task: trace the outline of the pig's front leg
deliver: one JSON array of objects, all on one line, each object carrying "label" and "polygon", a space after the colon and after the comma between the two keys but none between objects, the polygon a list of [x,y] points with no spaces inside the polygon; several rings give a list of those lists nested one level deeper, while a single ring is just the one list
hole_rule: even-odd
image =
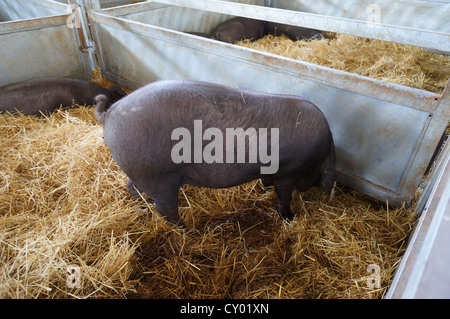
[{"label": "pig's front leg", "polygon": [[290,207],[290,203],[292,195],[294,188],[294,180],[286,180],[284,181],[275,181],[274,185],[277,199],[278,203],[278,212],[281,217],[287,220],[292,220],[294,216],[292,212]]}]

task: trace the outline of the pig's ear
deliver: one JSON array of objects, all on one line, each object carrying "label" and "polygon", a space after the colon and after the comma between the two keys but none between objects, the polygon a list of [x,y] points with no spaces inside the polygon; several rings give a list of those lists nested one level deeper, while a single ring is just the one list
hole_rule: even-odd
[{"label": "pig's ear", "polygon": [[111,94],[112,101],[113,103],[117,101],[126,95],[126,94],[123,90],[123,89],[117,86],[114,85],[110,87],[109,90]]}]

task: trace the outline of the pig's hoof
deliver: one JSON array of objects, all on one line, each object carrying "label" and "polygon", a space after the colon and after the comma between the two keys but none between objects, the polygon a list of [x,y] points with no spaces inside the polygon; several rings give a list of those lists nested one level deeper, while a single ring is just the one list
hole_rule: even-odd
[{"label": "pig's hoof", "polygon": [[181,218],[177,220],[173,220],[169,219],[168,220],[173,223],[177,226],[182,228],[186,228],[185,224],[184,223]]},{"label": "pig's hoof", "polygon": [[287,207],[279,210],[279,214],[281,218],[288,222],[292,221],[294,217],[294,215],[289,207]]},{"label": "pig's hoof", "polygon": [[139,193],[135,190],[129,190],[130,197],[133,199],[139,198]]}]

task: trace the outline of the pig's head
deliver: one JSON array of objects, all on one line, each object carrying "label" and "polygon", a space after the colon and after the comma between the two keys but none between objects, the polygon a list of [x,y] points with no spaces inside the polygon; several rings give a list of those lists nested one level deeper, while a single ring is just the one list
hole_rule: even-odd
[{"label": "pig's head", "polygon": [[233,22],[227,25],[219,25],[214,34],[215,38],[220,41],[231,43],[242,40],[244,32],[245,32],[244,26],[239,22]]}]

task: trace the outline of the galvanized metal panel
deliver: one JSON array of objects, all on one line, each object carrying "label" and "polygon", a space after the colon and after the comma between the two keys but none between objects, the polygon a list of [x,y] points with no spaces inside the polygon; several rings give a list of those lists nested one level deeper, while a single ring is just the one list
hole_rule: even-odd
[{"label": "galvanized metal panel", "polygon": [[[35,78],[48,76],[59,77],[71,77],[88,78],[93,74],[90,67],[88,54],[80,51],[75,29],[70,29],[67,25],[69,14],[55,16],[13,21],[0,24],[0,42],[3,48],[0,52],[0,86]],[[38,7],[34,7],[34,13],[39,15]],[[48,14],[45,8],[41,15]]]},{"label": "galvanized metal panel", "polygon": [[144,23],[170,29],[173,30],[187,32],[200,32],[211,33],[217,25],[223,21],[232,17],[228,15],[214,14],[201,10],[172,6],[159,9],[164,11],[159,15],[154,9],[149,15],[149,11],[142,11],[138,13],[126,15],[122,17],[138,22]]},{"label": "galvanized metal panel", "polygon": [[135,14],[139,14],[139,13],[158,9],[171,7],[170,5],[158,3],[148,2],[144,2],[146,3],[140,3],[136,5],[127,5],[118,7],[101,9],[101,13],[102,12],[112,16],[122,16]]},{"label": "galvanized metal panel", "polygon": [[323,15],[376,23],[377,19],[376,15],[379,14],[379,22],[383,24],[394,25],[417,29],[430,30],[446,33],[450,33],[450,25],[448,22],[450,15],[450,3],[446,1],[406,0],[334,0],[273,0],[271,5],[276,8],[298,11],[313,13]]},{"label": "galvanized metal panel", "polygon": [[[159,3],[150,2],[144,5],[134,6],[134,10],[129,6],[121,9],[117,8],[103,11],[114,16],[118,16],[140,22],[174,30],[186,32],[198,32],[211,33],[217,25],[223,21],[232,17],[231,15],[219,14],[212,14],[206,11],[184,7],[167,5]],[[247,0],[243,1],[239,1],[240,3],[260,5],[264,5],[264,0]],[[156,10],[164,10],[162,14],[158,14]],[[238,2],[236,0],[225,2]]]},{"label": "galvanized metal panel", "polygon": [[[102,8],[108,8],[112,7],[119,6],[136,3],[140,1],[138,0],[100,0],[99,2]],[[66,4],[73,0],[54,0]],[[49,0],[44,0],[47,1]]]},{"label": "galvanized metal panel", "polygon": [[450,262],[450,252],[448,246],[450,231],[450,141],[448,139],[436,168],[432,183],[433,187],[417,226],[412,235],[407,249],[397,270],[394,279],[385,298],[450,298],[450,275],[448,271]]},{"label": "galvanized metal panel", "polygon": [[45,0],[41,1],[37,0],[0,0],[0,20],[1,22],[17,20],[36,18],[55,15],[66,13],[66,6],[57,2],[53,1]]},{"label": "galvanized metal panel", "polygon": [[[102,71],[115,81],[136,87],[155,80],[181,78],[201,80],[268,92],[296,94],[309,99],[319,106],[329,120],[336,144],[338,177],[340,181],[370,195],[395,205],[400,205],[404,201],[409,201],[418,185],[437,143],[430,132],[442,130],[446,127],[441,117],[449,118],[448,104],[439,103],[439,95],[298,61],[256,51],[212,40],[191,36],[187,34],[99,13],[93,13],[91,17],[95,24],[100,50]],[[151,14],[164,15],[164,9]]]},{"label": "galvanized metal panel", "polygon": [[159,0],[154,2],[169,4],[225,14],[237,16],[251,17],[257,19],[307,27],[321,30],[348,34],[394,42],[419,46],[445,52],[450,52],[450,34],[442,32],[384,24],[368,24],[366,20],[356,20],[295,11],[240,3],[231,3],[226,1],[212,0]]},{"label": "galvanized metal panel", "polygon": [[[329,72],[320,73],[316,73],[315,77],[332,85],[339,86],[347,90],[357,93],[366,93],[374,97],[384,95],[384,99],[394,103],[406,103],[411,107],[427,111],[431,109],[430,105],[437,99],[439,95],[432,95],[428,92],[404,87],[400,90],[396,90],[394,94],[385,94],[390,90],[400,86],[382,81],[375,81],[379,84],[374,88],[372,79],[361,76],[357,87],[351,81],[353,74],[334,70],[335,71],[330,78]],[[102,10],[108,16],[114,16],[123,18],[144,24],[154,25],[157,29],[161,28],[186,32],[183,28],[189,28],[193,25],[198,25],[197,20],[190,23],[176,19],[181,16],[180,12],[182,12],[185,17],[199,10],[193,9],[188,9],[163,5],[150,2],[146,3],[131,7],[132,6]],[[195,45],[200,48],[210,42],[210,40],[201,38],[189,38],[194,40],[189,40],[189,44]],[[118,28],[130,26],[128,22],[123,21]],[[291,59],[276,56],[280,60],[276,63],[284,63],[283,61]],[[223,16],[221,14],[210,12],[205,13],[214,16]],[[230,45],[224,43],[220,43],[221,47],[229,47]],[[270,65],[272,60],[263,63]],[[239,48],[235,50],[246,51],[245,49]],[[178,11],[174,8],[182,9],[184,11]],[[213,21],[213,18],[209,18],[208,21]],[[206,28],[214,27],[214,24]],[[132,32],[139,29],[134,28]],[[188,41],[186,37],[183,41]],[[137,14],[140,18],[136,19]],[[133,24],[135,26],[140,24]],[[269,56],[271,54],[264,54]],[[260,53],[259,51],[254,51]]]},{"label": "galvanized metal panel", "polygon": [[133,0],[102,0],[100,1],[102,8],[106,8],[111,7],[124,5],[133,3]]}]

